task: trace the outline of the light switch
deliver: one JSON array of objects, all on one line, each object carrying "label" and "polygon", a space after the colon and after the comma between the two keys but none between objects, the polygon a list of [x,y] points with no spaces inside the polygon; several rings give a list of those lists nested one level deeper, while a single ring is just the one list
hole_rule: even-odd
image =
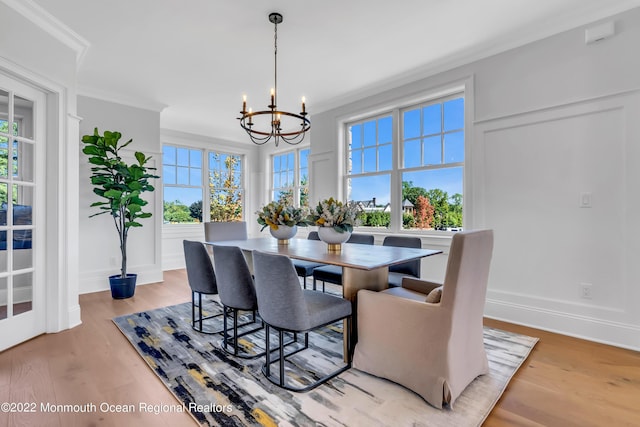
[{"label": "light switch", "polygon": [[591,208],[592,206],[592,194],[589,192],[584,192],[580,193],[580,207],[583,208]]}]

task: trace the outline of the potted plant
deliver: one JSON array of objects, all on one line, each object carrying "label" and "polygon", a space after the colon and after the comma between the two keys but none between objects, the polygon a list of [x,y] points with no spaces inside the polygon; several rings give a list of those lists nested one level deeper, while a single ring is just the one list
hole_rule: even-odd
[{"label": "potted plant", "polygon": [[286,203],[272,202],[263,207],[262,209],[256,212],[258,216],[257,222],[262,225],[261,231],[268,227],[273,237],[277,239],[279,243],[284,244],[288,243],[288,239],[294,237],[297,231],[297,226],[307,227],[308,223],[308,211],[303,208],[297,208]]},{"label": "potted plant", "polygon": [[95,127],[93,135],[85,135],[81,138],[84,145],[83,151],[89,158],[89,162],[92,166],[90,180],[94,187],[93,192],[104,200],[92,203],[90,207],[96,207],[100,210],[89,217],[105,214],[111,214],[119,236],[121,255],[121,274],[109,277],[112,295],[114,299],[128,298],[134,295],[137,275],[127,273],[127,243],[129,232],[132,227],[141,227],[142,225],[138,220],[151,217],[151,212],[144,212],[143,207],[149,203],[141,198],[141,193],[154,191],[154,187],[150,184],[150,180],[159,177],[150,173],[154,168],[146,166],[151,157],[146,157],[142,152],[135,152],[136,162],[129,165],[122,159],[121,150],[131,143],[132,139],[120,144],[121,132],[105,131],[103,136]]}]

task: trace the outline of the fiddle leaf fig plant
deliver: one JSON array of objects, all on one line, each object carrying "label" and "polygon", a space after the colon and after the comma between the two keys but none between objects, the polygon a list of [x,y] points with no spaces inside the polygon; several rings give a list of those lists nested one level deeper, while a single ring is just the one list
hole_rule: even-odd
[{"label": "fiddle leaf fig plant", "polygon": [[90,179],[93,186],[93,192],[104,200],[92,203],[90,207],[97,207],[99,211],[89,216],[92,217],[103,214],[111,214],[119,236],[121,255],[121,277],[125,278],[127,274],[127,244],[128,234],[131,227],[143,227],[139,220],[151,217],[152,213],[142,211],[148,202],[141,198],[142,193],[155,191],[149,180],[160,177],[148,172],[157,169],[146,166],[151,158],[140,152],[135,152],[136,163],[128,164],[122,159],[121,150],[132,143],[132,138],[123,143],[119,142],[122,136],[120,132],[106,131],[102,136],[96,127],[92,135],[85,135],[81,138],[84,145],[83,153],[87,155],[89,162],[92,166]]}]

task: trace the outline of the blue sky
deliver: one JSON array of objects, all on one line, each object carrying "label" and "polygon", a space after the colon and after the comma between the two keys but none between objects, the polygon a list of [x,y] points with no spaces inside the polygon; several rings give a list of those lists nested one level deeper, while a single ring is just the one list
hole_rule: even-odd
[{"label": "blue sky", "polygon": [[[450,167],[442,167],[447,165],[464,162],[464,98],[457,98],[448,101],[409,109],[402,112],[401,134],[403,139],[401,159],[402,167],[408,169],[435,165],[434,169],[405,172],[401,173],[401,181],[411,181],[413,185],[428,190],[438,188],[451,195],[463,192],[463,170],[462,166]],[[390,200],[390,173],[392,166],[392,116],[386,116],[364,122],[351,127],[352,173],[356,174],[351,181],[350,200],[370,200],[375,197],[378,204],[387,204]],[[365,173],[382,172],[381,176],[356,177],[361,173]]]}]

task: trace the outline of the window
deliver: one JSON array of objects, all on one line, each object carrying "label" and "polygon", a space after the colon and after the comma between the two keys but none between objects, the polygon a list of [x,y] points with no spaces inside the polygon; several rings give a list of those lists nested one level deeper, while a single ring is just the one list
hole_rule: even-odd
[{"label": "window", "polygon": [[347,148],[348,162],[346,185],[349,200],[359,203],[363,210],[362,225],[372,227],[384,227],[396,230],[459,230],[462,226],[464,152],[464,98],[462,93],[414,105],[395,109],[383,115],[368,118],[347,124]]},{"label": "window", "polygon": [[[186,223],[199,223],[208,217],[212,221],[220,221],[241,220],[243,216],[243,202],[244,196],[242,170],[242,156],[216,152],[206,152],[202,150],[192,148],[163,145],[163,162],[162,171],[164,195],[163,212],[165,224]],[[209,200],[208,206],[202,204],[205,199]]]},{"label": "window", "polygon": [[271,198],[275,201],[286,202],[294,206],[308,207],[309,202],[308,198],[309,184],[308,179],[309,175],[308,164],[308,157],[311,149],[306,148],[272,156],[272,183]]},{"label": "window", "polygon": [[242,156],[215,152],[209,152],[209,184],[210,210],[210,221],[227,221],[242,220],[243,216],[243,208],[244,192],[242,184]]},{"label": "window", "polygon": [[203,180],[202,167],[202,160],[203,154],[201,150],[164,145],[163,150],[163,165],[162,170],[164,194],[163,205],[164,223],[193,223],[202,221]]}]

